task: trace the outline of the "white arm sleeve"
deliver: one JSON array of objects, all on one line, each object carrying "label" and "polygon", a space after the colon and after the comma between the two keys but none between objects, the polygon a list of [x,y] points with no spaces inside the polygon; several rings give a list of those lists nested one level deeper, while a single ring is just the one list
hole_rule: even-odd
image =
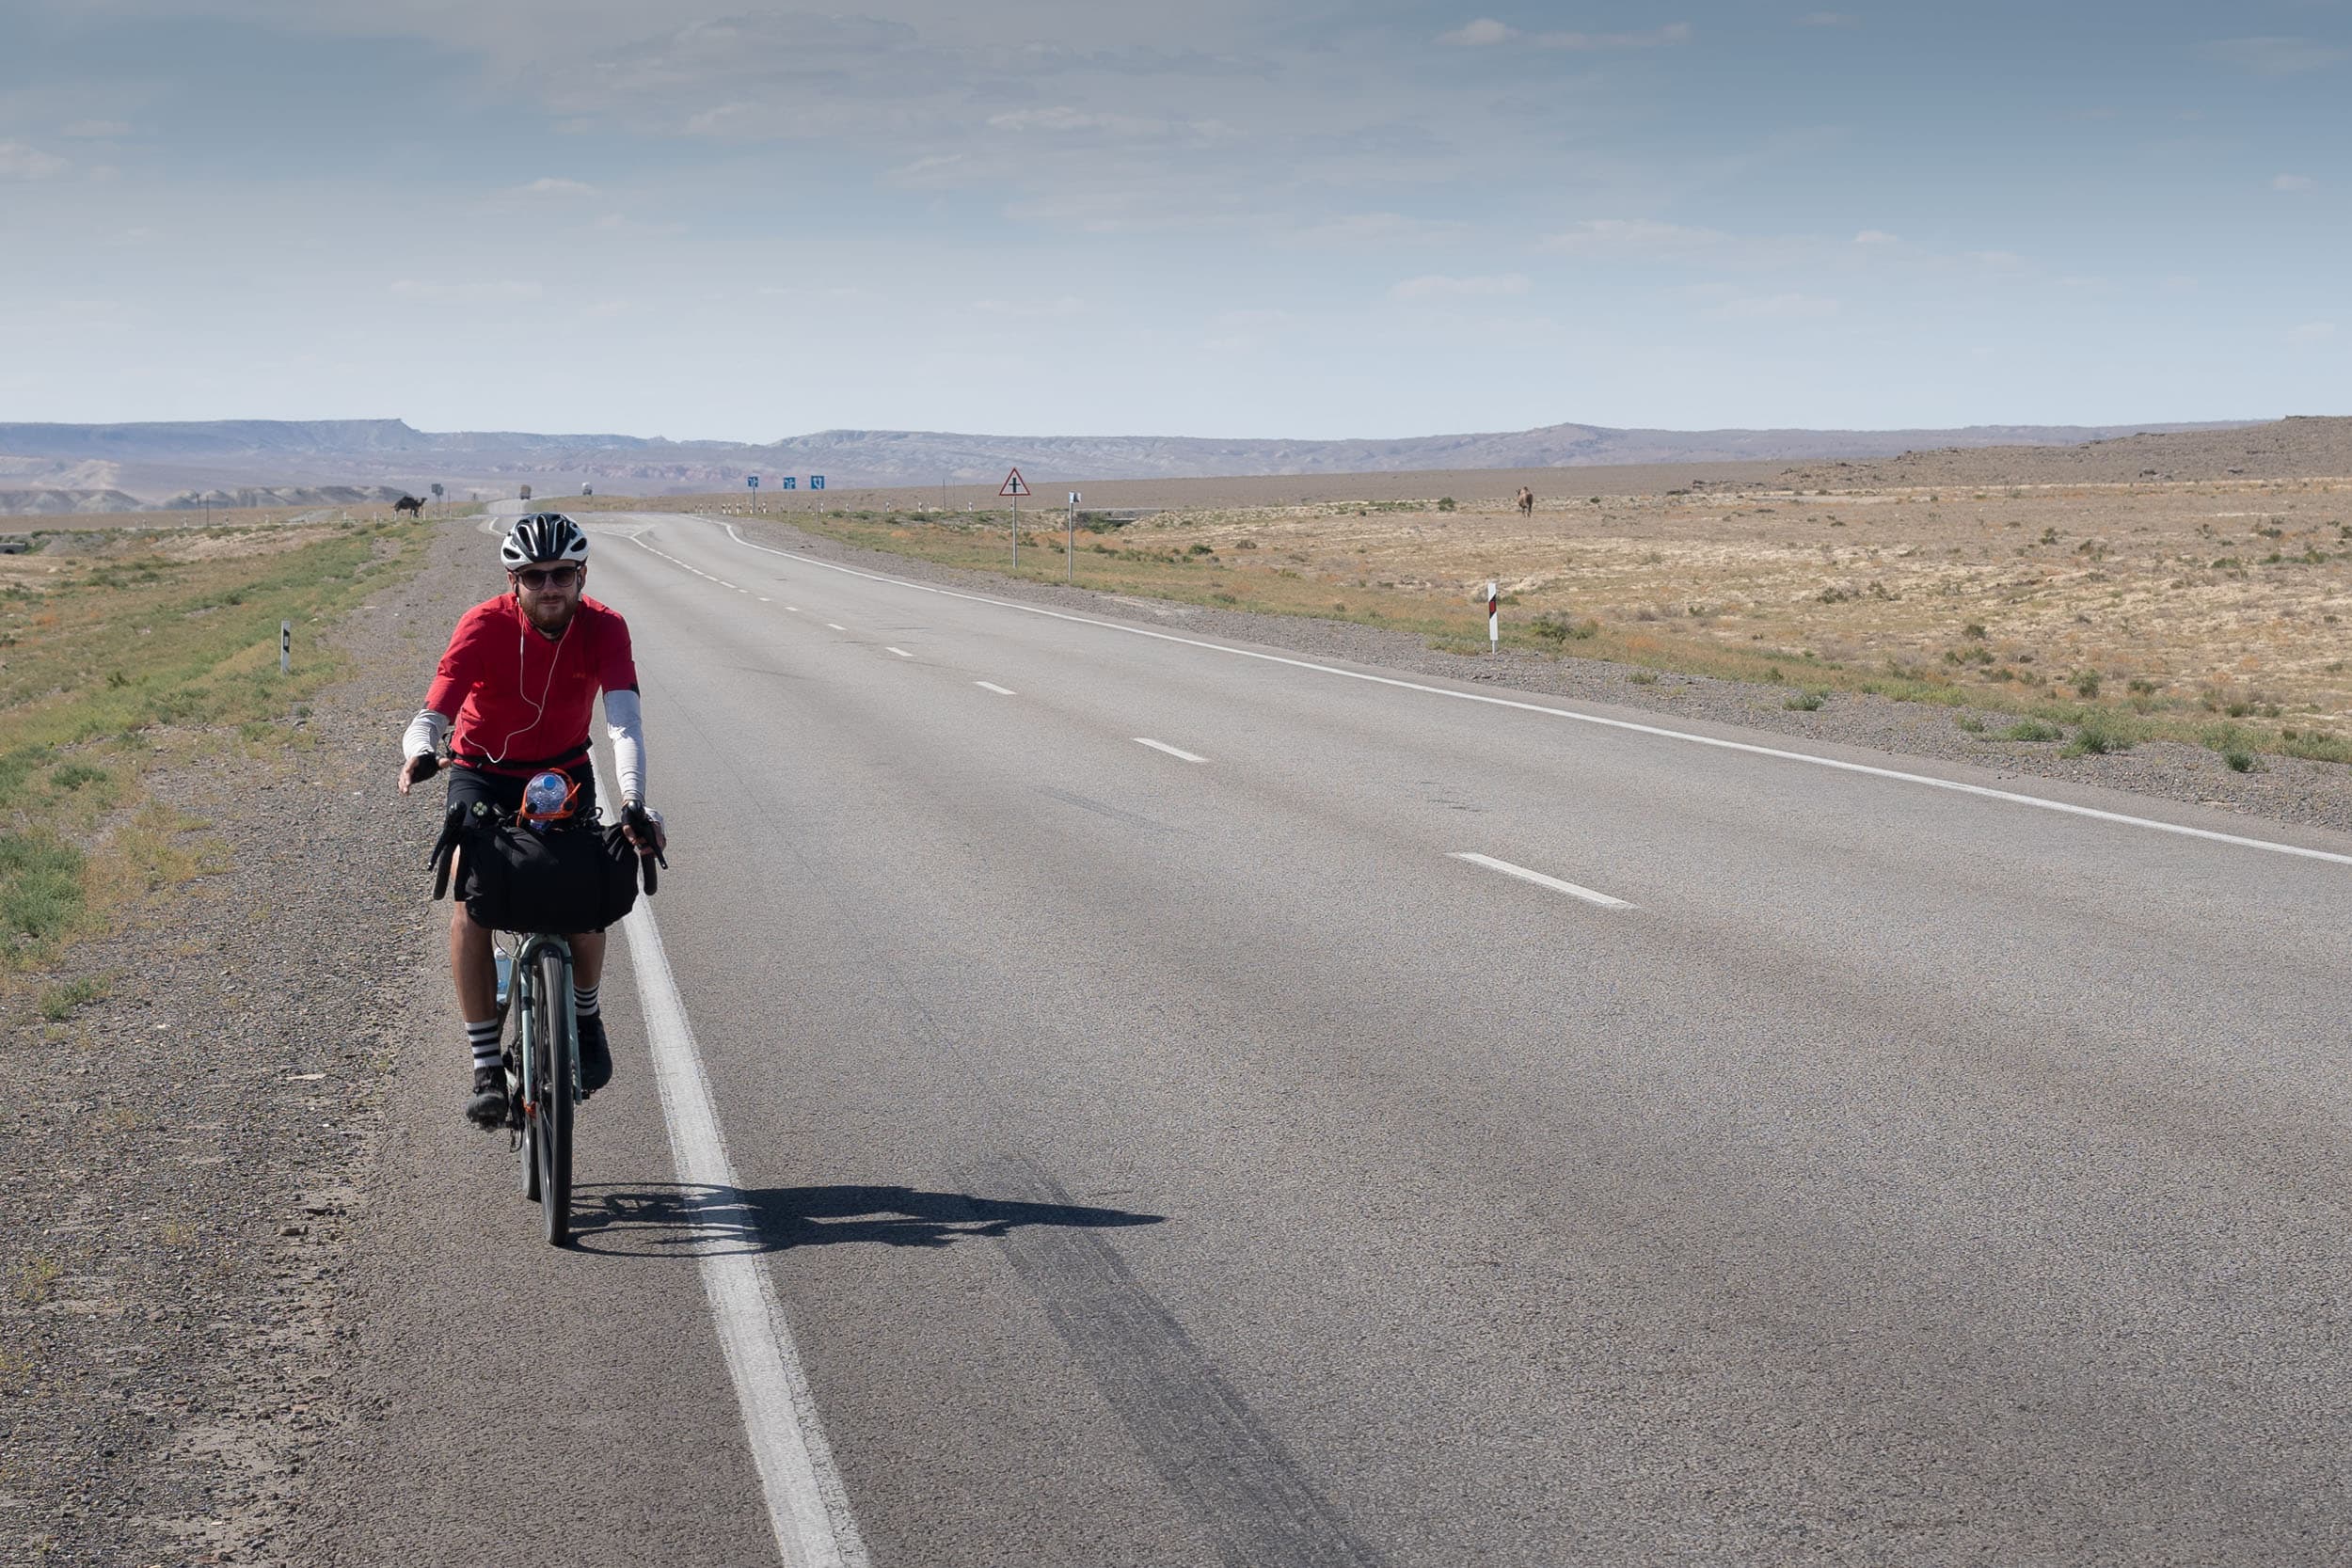
[{"label": "white arm sleeve", "polygon": [[403,756],[410,758],[436,753],[453,723],[449,717],[429,709],[421,709],[409,723],[403,736]]},{"label": "white arm sleeve", "polygon": [[645,795],[645,770],[639,692],[632,689],[607,690],[602,694],[609,736],[612,744],[619,792],[623,801],[643,801]]}]

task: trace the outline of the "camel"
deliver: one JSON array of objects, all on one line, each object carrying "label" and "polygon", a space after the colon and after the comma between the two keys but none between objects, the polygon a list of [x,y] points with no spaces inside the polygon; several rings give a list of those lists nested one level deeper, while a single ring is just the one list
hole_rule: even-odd
[{"label": "camel", "polygon": [[1523,516],[1531,517],[1535,499],[1532,489],[1522,485],[1518,490],[1515,499],[1515,503],[1518,511]]},{"label": "camel", "polygon": [[394,504],[395,514],[410,514],[421,518],[423,507],[422,499],[404,494]]}]

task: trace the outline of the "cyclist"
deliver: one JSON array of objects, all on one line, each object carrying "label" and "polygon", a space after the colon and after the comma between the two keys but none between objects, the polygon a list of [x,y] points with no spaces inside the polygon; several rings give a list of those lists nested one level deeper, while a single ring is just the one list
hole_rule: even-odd
[{"label": "cyclist", "polygon": [[[531,774],[551,768],[576,782],[575,811],[595,811],[595,781],[589,758],[589,727],[595,700],[601,690],[628,836],[642,857],[653,855],[666,840],[658,816],[647,814],[639,691],[628,626],[621,615],[584,594],[589,546],[575,521],[557,513],[533,513],[516,519],[500,546],[510,591],[468,610],[453,631],[424,705],[404,733],[401,794],[438,770],[441,742],[448,740],[451,805],[486,801],[512,812]],[[456,898],[449,929],[452,974],[473,1069],[467,1116],[485,1129],[503,1125],[507,1112],[491,935]],[[590,1094],[609,1083],[613,1066],[598,1004],[607,938],[601,930],[570,934],[582,1091]]]}]

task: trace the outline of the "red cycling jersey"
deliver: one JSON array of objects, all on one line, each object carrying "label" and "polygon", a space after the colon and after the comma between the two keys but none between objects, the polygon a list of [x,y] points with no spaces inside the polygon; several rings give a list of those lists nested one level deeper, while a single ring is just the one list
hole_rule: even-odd
[{"label": "red cycling jersey", "polygon": [[511,592],[474,606],[457,622],[428,695],[426,709],[454,718],[450,754],[453,763],[486,771],[517,776],[577,760],[587,752],[595,700],[600,691],[635,690],[638,682],[627,623],[618,613],[584,594],[564,634],[552,642],[529,624]]}]

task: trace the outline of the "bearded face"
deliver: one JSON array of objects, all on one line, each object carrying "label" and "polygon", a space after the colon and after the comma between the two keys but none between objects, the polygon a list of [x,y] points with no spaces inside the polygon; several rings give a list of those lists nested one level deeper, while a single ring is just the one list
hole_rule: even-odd
[{"label": "bearded face", "polygon": [[556,562],[536,564],[510,570],[509,580],[525,617],[545,636],[558,637],[569,624],[584,593],[585,563]]}]

